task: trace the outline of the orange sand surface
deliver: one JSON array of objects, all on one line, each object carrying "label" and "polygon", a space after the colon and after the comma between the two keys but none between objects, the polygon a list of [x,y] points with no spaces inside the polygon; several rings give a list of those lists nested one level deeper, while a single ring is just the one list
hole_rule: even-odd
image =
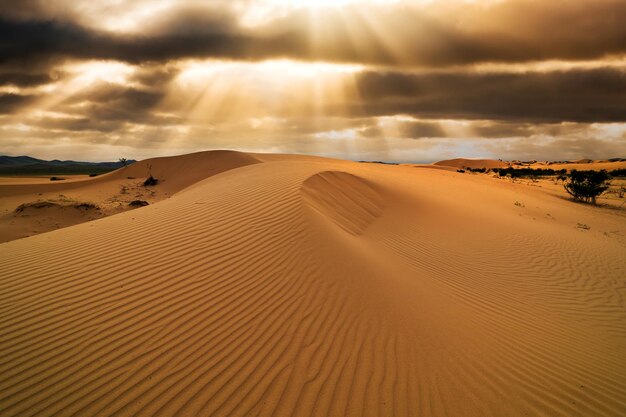
[{"label": "orange sand surface", "polygon": [[[99,219],[0,244],[0,416],[604,416],[626,415],[626,215],[622,209],[575,204],[556,192],[482,175],[461,174],[445,170],[360,163],[301,156],[249,154],[221,151],[142,161],[113,173],[73,183],[0,185],[0,200],[9,217],[17,205],[36,200],[57,202],[56,211],[73,210],[76,202],[89,202],[99,206]],[[46,217],[57,219],[76,215],[37,212],[33,207],[21,225]],[[149,166],[160,183],[154,187],[142,187]],[[131,211],[126,204],[137,197],[152,203]],[[14,230],[5,225],[0,234],[5,240]]]},{"label": "orange sand surface", "polygon": [[478,169],[483,168],[506,168],[510,167],[517,168],[522,168],[524,167],[536,169],[540,168],[545,169],[549,168],[556,170],[565,169],[569,171],[574,169],[579,170],[605,170],[609,171],[619,169],[626,169],[626,161],[614,161],[616,162],[589,160],[575,161],[563,163],[543,162],[526,163],[509,161],[505,161],[490,159],[474,159],[458,158],[436,162],[432,165],[437,167],[466,168]]},{"label": "orange sand surface", "polygon": [[556,170],[565,169],[569,171],[573,169],[580,170],[605,170],[609,171],[619,169],[626,169],[626,161],[613,162],[599,161],[594,161],[586,163],[575,163],[575,162],[563,164],[559,163],[555,164],[539,163],[531,164],[530,168],[550,168]]},{"label": "orange sand surface", "polygon": [[497,160],[485,159],[472,159],[456,158],[458,159],[447,160],[436,162],[432,165],[438,166],[460,168],[473,168],[471,169],[480,168],[506,168],[510,166],[510,163]]},{"label": "orange sand surface", "polygon": [[[54,176],[26,176],[22,177],[18,176],[7,176],[3,177],[0,177],[0,185],[17,185],[40,184],[50,184],[52,181],[49,179]],[[63,175],[59,176],[57,175],[58,178],[63,178],[63,182],[68,182],[81,181],[90,178],[88,175]]]}]

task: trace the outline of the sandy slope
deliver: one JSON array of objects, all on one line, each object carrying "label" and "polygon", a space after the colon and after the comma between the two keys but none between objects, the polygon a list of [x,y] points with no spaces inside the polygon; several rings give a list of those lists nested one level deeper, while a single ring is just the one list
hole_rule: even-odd
[{"label": "sandy slope", "polygon": [[512,165],[510,163],[497,160],[489,159],[472,159],[458,158],[456,159],[446,160],[435,162],[433,165],[437,166],[459,168],[457,169],[466,168],[470,168],[474,169],[479,168],[506,168]]},{"label": "sandy slope", "polygon": [[456,158],[458,159],[445,160],[436,162],[432,165],[439,167],[462,168],[470,168],[474,169],[479,168],[506,168],[511,167],[516,168],[527,167],[535,169],[541,168],[544,169],[548,168],[556,170],[566,169],[568,171],[573,169],[580,170],[605,170],[609,171],[613,170],[626,168],[626,161],[619,161],[613,162],[603,161],[585,160],[561,163],[538,162],[530,164],[525,163],[520,166],[520,163],[490,159],[472,159]]},{"label": "sandy slope", "polygon": [[[93,178],[84,177],[77,179],[70,177],[65,181],[51,182],[47,179],[10,179],[0,182],[0,242],[9,241],[50,231],[130,210],[129,203],[134,200],[141,200],[154,203],[169,197],[179,191],[201,180],[229,169],[261,162],[256,158],[248,154],[226,151],[198,152],[180,156],[148,159],[111,173]],[[48,202],[52,205],[24,211],[16,210],[21,204]],[[150,173],[160,181],[158,187],[144,187],[143,182]],[[76,211],[70,206],[89,202],[98,208]]]},{"label": "sandy slope", "polygon": [[192,185],[169,199],[144,208],[33,237],[0,244],[0,416],[62,415],[78,416],[623,416],[626,408],[626,219],[621,211],[582,206],[532,188],[487,177],[410,167],[364,164],[300,157],[250,155],[263,163],[239,164],[240,159],[222,155],[225,169],[233,158],[232,168]]},{"label": "sandy slope", "polygon": [[592,162],[580,163],[574,162],[563,164],[552,164],[540,163],[532,164],[530,168],[550,168],[556,170],[566,169],[568,171],[573,169],[580,170],[605,170],[610,171],[620,169],[626,169],[626,162],[624,161],[613,162],[601,161],[590,161]]},{"label": "sandy slope", "polygon": [[[10,186],[19,185],[47,184],[52,184],[51,179],[50,181],[51,176],[27,176],[23,177],[9,176],[4,177],[0,176],[0,185],[12,185]],[[61,177],[64,183],[89,180],[87,179],[91,178],[87,175],[65,175]]]}]

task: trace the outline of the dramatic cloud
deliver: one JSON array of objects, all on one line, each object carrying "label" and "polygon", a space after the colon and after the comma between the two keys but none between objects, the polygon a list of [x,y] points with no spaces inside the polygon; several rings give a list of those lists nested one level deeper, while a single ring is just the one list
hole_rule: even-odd
[{"label": "dramatic cloud", "polygon": [[565,121],[588,122],[613,122],[626,121],[626,71],[622,69],[600,68],[601,69],[521,73],[474,73],[470,72],[438,74],[420,74],[367,72],[358,75],[357,82],[363,101],[355,111],[361,111],[373,115],[388,115],[402,113],[423,117],[473,119],[501,119],[543,123]]},{"label": "dramatic cloud", "polygon": [[623,0],[563,1],[517,0],[454,1],[434,0],[343,0],[310,2],[275,0],[130,0],[125,2],[84,0],[0,0],[0,143],[2,152],[73,158],[123,154],[132,157],[215,148],[312,153],[358,159],[432,160],[450,156],[555,157],[623,156],[626,152],[626,4]]},{"label": "dramatic cloud", "polygon": [[[143,31],[113,31],[93,26],[95,19],[89,19],[75,10],[90,10],[89,5],[82,9],[68,2],[66,16],[57,2],[32,2],[4,7],[0,24],[0,56],[1,60],[44,59],[52,57],[64,57],[84,59],[114,59],[132,63],[188,58],[266,59],[280,57],[285,58],[393,65],[439,66],[485,62],[521,62],[551,59],[582,60],[626,53],[626,26],[622,23],[626,13],[626,4],[621,0],[567,1],[510,0],[494,2],[399,2],[394,5],[357,3],[343,7],[314,10],[297,8],[288,11],[280,18],[252,27],[243,25],[240,8],[228,6],[227,2],[191,3],[177,2],[144,22],[133,22]],[[123,10],[125,6],[139,15],[141,9],[127,5],[117,5]],[[109,8],[99,13],[112,13]],[[138,2],[145,8],[152,6]],[[95,14],[99,8],[91,6]],[[253,2],[248,8],[254,10]]]},{"label": "dramatic cloud", "polygon": [[33,98],[32,96],[22,95],[9,93],[7,94],[0,94],[0,113],[10,113],[32,102]]}]

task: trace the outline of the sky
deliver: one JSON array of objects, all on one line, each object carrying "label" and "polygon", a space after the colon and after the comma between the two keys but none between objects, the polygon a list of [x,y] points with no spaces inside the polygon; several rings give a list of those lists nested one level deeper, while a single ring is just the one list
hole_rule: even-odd
[{"label": "sky", "polygon": [[111,0],[0,0],[0,154],[95,161],[172,155],[212,149],[311,154],[357,160],[427,162],[456,157],[481,157],[511,160],[566,160],[626,157],[626,0]]}]

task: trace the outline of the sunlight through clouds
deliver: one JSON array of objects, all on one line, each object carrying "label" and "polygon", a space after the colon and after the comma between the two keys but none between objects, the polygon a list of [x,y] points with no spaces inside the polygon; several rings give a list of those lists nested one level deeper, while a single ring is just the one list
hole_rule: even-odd
[{"label": "sunlight through clouds", "polygon": [[[284,60],[278,60],[255,63],[226,62],[217,61],[191,62],[181,65],[182,70],[174,82],[173,89],[183,92],[185,97],[189,97],[188,104],[184,112],[187,119],[192,121],[214,123],[243,118],[266,118],[276,116],[292,117],[318,114],[328,106],[342,106],[347,100],[355,95],[354,76],[364,69],[358,65],[340,65],[324,63],[307,63]],[[180,107],[177,103],[170,103],[172,108]]]},{"label": "sunlight through clouds", "polygon": [[[617,0],[598,0],[581,5],[579,1],[545,2],[537,0],[316,0],[134,0],[124,1],[60,0],[52,2],[24,2],[0,3],[2,41],[0,45],[0,139],[6,152],[19,152],[24,143],[32,144],[32,153],[41,156],[56,148],[58,137],[84,151],[89,145],[114,156],[111,146],[127,149],[129,155],[223,148],[311,153],[349,158],[416,160],[440,159],[454,150],[483,156],[509,152],[511,156],[530,155],[538,149],[556,158],[626,153],[626,62],[625,27],[619,17],[624,4]],[[561,151],[555,144],[570,144]]]}]

